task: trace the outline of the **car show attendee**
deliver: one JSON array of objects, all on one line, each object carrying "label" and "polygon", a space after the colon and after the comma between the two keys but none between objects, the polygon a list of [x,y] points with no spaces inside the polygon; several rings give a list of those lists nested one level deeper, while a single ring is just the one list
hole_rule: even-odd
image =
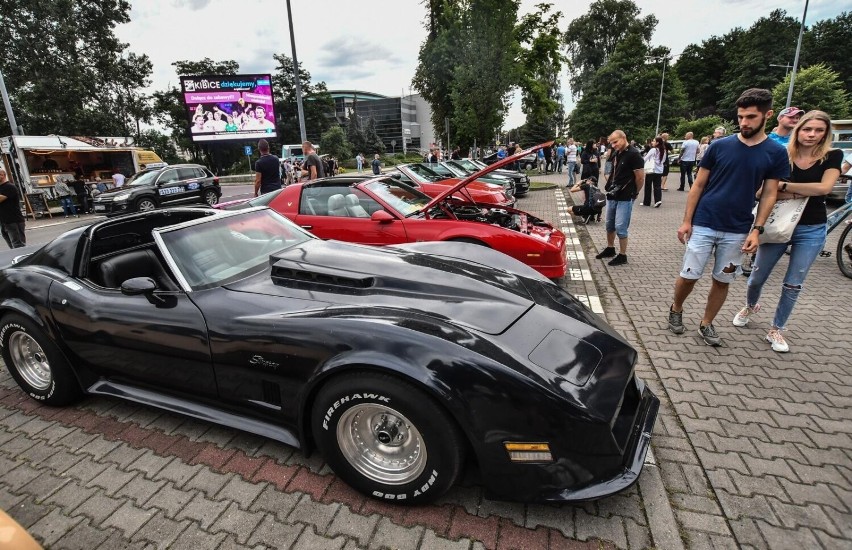
[{"label": "car show attendee", "polygon": [[[607,265],[614,266],[627,264],[628,231],[634,201],[643,187],[645,179],[644,162],[638,150],[630,146],[625,133],[621,130],[615,130],[609,137],[609,144],[612,148],[612,173],[606,184],[607,196],[606,221],[607,247],[597,255],[595,259],[613,258]],[[617,255],[614,246],[616,235],[619,240],[619,251]]]},{"label": "car show attendee", "polygon": [[381,172],[380,155],[376,153],[372,162],[372,170],[374,175],[379,175]]},{"label": "car show attendee", "polygon": [[254,195],[257,196],[274,191],[281,188],[282,184],[280,174],[280,162],[277,156],[270,153],[269,143],[264,139],[260,139],[257,146],[261,156],[255,163],[254,169],[255,173]]},{"label": "car show attendee", "polygon": [[125,182],[125,178],[124,174],[117,169],[115,169],[112,177],[114,188],[119,188],[123,186]]},{"label": "car show attendee", "polygon": [[569,138],[565,150],[565,155],[568,174],[568,186],[573,186],[575,182],[575,167],[577,163],[577,159],[578,149],[573,139],[574,138]]},{"label": "car show attendee", "polygon": [[[683,222],[676,234],[680,242],[687,245],[681,270],[675,282],[673,302],[668,313],[668,329],[675,334],[683,334],[685,330],[682,319],[684,304],[713,256],[712,282],[698,332],[706,345],[719,346],[723,343],[712,323],[726,300],[729,285],[735,278],[744,253],[751,254],[757,250],[759,234],[775,203],[779,179],[788,177],[790,169],[787,151],[765,135],[765,122],[771,114],[772,96],[770,90],[751,88],[743,92],[736,102],[740,133],[726,138],[716,139],[707,150],[701,162],[699,173],[688,195]],[[752,214],[755,194],[764,185],[756,216]]]},{"label": "car show attendee", "polygon": [[72,198],[72,192],[64,179],[59,179],[54,186],[54,191],[63,210],[65,219],[72,215],[75,217],[79,217]]},{"label": "car show attendee", "polygon": [[771,327],[765,338],[775,352],[785,353],[789,351],[789,346],[782,334],[803,287],[805,279],[811,266],[822,250],[826,240],[827,218],[825,196],[830,193],[840,173],[843,156],[841,150],[831,148],[832,127],[829,115],[822,111],[814,110],[805,114],[794,128],[787,148],[792,168],[789,182],[784,182],[779,186],[778,200],[809,197],[789,243],[764,243],[759,245],[751,274],[748,280],[746,305],[737,313],[733,320],[735,326],[744,327],[760,308],[759,301],[763,286],[776,265],[790,244],[790,258],[782,284],[780,297]]},{"label": "car show attendee", "polygon": [[0,169],[0,232],[10,249],[23,247],[26,245],[25,224],[25,219],[21,212],[20,205],[20,196],[17,187],[7,179],[7,175],[5,170]]},{"label": "car show attendee", "polygon": [[665,145],[666,153],[664,161],[664,167],[662,176],[661,191],[667,191],[667,180],[670,170],[670,162],[669,155],[673,150],[673,146],[669,142],[669,133],[662,133],[657,139],[662,139]]},{"label": "car show attendee", "polygon": [[778,115],[777,120],[778,124],[768,135],[769,138],[786,147],[789,143],[792,132],[800,120],[805,111],[796,107],[792,106],[781,110]]},{"label": "car show attendee", "polygon": [[688,132],[684,135],[685,139],[681,146],[679,163],[680,167],[680,182],[679,191],[684,191],[687,180],[690,188],[693,184],[693,170],[698,154],[700,145],[698,141],[694,139],[694,132]]},{"label": "car show attendee", "polygon": [[714,140],[719,139],[725,137],[727,131],[724,126],[720,126],[715,128],[713,134],[709,139],[708,143],[712,143]]},{"label": "car show attendee", "polygon": [[650,206],[653,191],[654,207],[656,208],[660,207],[662,203],[662,194],[661,185],[662,175],[664,168],[664,158],[666,154],[665,145],[661,139],[655,138],[651,140],[649,150],[643,155],[645,174],[644,197],[641,206]]},{"label": "car show attendee", "polygon": [[88,197],[87,186],[81,177],[75,177],[71,184],[81,209],[84,214],[89,213],[90,210]]},{"label": "car show attendee", "polygon": [[600,165],[600,156],[594,140],[588,140],[581,154],[581,165],[582,163],[581,179],[586,179],[593,177],[597,180],[599,179]]},{"label": "car show attendee", "polygon": [[309,181],[326,177],[323,162],[317,154],[314,147],[311,142],[307,141],[302,143],[302,147],[305,158],[303,165],[304,172],[303,176]]},{"label": "car show attendee", "polygon": [[362,153],[358,153],[355,158],[356,162],[357,170],[358,173],[362,173],[363,169],[364,160],[365,160],[363,155]]}]

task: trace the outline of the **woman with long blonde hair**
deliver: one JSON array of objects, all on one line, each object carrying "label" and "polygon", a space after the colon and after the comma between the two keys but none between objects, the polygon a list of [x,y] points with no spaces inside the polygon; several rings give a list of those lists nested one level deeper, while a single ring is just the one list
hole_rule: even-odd
[{"label": "woman with long blonde hair", "polygon": [[776,352],[789,352],[789,346],[782,334],[804,284],[809,269],[823,248],[826,238],[827,217],[825,199],[839,176],[843,156],[840,150],[831,148],[831,118],[823,111],[814,110],[803,115],[793,131],[787,147],[791,164],[790,182],[783,182],[779,185],[777,199],[808,197],[808,201],[789,243],[766,243],[759,246],[748,282],[747,303],[734,317],[733,324],[742,327],[746,326],[753,315],[760,310],[759,300],[763,286],[789,244],[791,248],[789,264],[783,280],[781,296],[775,311],[773,323],[765,339]]}]

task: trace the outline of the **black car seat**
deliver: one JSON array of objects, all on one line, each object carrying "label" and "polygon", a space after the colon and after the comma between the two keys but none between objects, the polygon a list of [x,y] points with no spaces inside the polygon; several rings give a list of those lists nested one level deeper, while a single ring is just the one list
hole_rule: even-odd
[{"label": "black car seat", "polygon": [[101,262],[99,268],[103,285],[108,288],[119,288],[127,280],[138,277],[149,277],[154,280],[160,290],[177,290],[176,285],[164,269],[160,261],[152,250],[144,249],[124,253]]},{"label": "black car seat", "polygon": [[369,218],[370,216],[366,210],[362,207],[358,198],[353,192],[345,196],[346,205],[345,205],[348,212],[351,217],[362,218]]},{"label": "black car seat", "polygon": [[345,217],[349,217],[349,213],[346,208],[346,201],[344,195],[340,194],[333,194],[328,199],[328,216]]}]

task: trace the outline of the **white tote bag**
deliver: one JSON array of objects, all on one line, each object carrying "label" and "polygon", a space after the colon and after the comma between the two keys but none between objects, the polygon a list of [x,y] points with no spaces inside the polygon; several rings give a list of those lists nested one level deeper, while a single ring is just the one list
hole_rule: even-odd
[{"label": "white tote bag", "polygon": [[[777,200],[764,225],[764,232],[759,235],[759,244],[772,243],[786,243],[790,241],[794,231],[801,218],[809,197],[801,197],[803,198],[783,199]],[[752,213],[756,215],[757,207],[755,207]]]}]

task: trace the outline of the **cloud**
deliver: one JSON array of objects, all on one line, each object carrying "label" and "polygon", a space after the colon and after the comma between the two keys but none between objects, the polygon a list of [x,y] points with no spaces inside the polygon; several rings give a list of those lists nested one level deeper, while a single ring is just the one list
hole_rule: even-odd
[{"label": "cloud", "polygon": [[205,8],[210,4],[212,0],[174,0],[175,6],[179,8],[185,7],[193,11],[201,10]]},{"label": "cloud", "polygon": [[395,66],[401,63],[401,59],[389,49],[379,44],[370,43],[357,36],[341,36],[321,45],[318,57],[319,64],[326,68],[345,68],[349,70],[359,70],[363,65],[376,61],[385,63],[391,66]]}]

